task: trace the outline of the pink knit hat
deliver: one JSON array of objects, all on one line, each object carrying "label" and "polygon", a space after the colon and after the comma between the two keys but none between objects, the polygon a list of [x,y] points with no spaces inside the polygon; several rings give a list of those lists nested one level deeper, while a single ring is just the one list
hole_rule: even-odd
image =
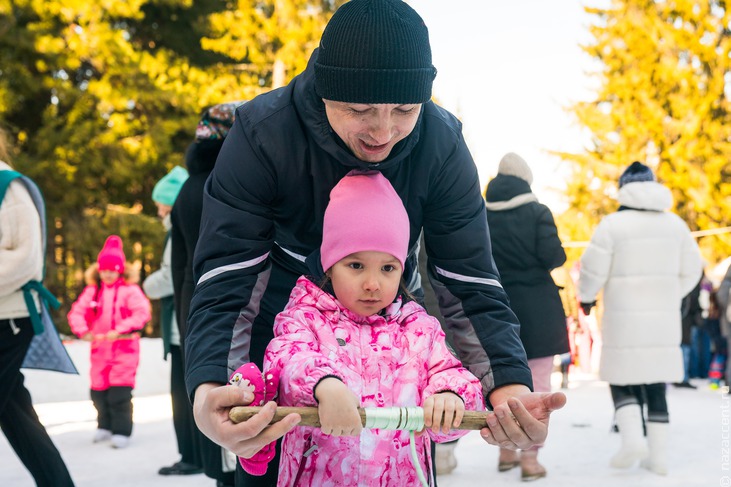
[{"label": "pink knit hat", "polygon": [[361,172],[353,171],[344,177],[330,192],[330,201],[324,215],[323,236],[321,247],[321,261],[323,270],[327,271],[338,261],[353,253],[363,251],[379,251],[395,256],[403,266],[407,255],[410,232],[409,219],[401,199],[389,182],[380,172]]},{"label": "pink knit hat", "polygon": [[122,241],[120,237],[116,235],[111,235],[106,240],[103,248],[98,255],[97,261],[98,263],[98,269],[101,271],[108,270],[115,271],[122,273],[124,270],[126,260],[124,255]]}]

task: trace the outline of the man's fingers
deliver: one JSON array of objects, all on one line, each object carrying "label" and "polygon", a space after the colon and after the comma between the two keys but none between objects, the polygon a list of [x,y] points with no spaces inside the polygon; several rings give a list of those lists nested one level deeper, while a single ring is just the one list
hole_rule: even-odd
[{"label": "man's fingers", "polygon": [[519,448],[524,449],[537,444],[541,444],[545,441],[547,434],[547,424],[536,418],[529,413],[522,402],[514,398],[512,398],[507,401],[510,412],[518,423],[516,426],[520,433],[511,431],[511,438]]},{"label": "man's fingers", "polygon": [[288,415],[280,421],[270,425],[272,419],[276,410],[276,404],[273,402],[269,402],[256,414],[246,421],[235,425],[232,433],[238,437],[246,439],[235,442],[235,447],[233,451],[239,456],[249,458],[266,445],[278,439],[295,427],[301,420],[300,415],[294,413]]},{"label": "man's fingers", "polygon": [[544,399],[544,403],[549,410],[550,411],[554,411],[563,408],[567,402],[567,398],[565,394],[560,392],[556,392]]},{"label": "man's fingers", "polygon": [[207,399],[217,409],[234,407],[235,406],[245,406],[250,404],[254,398],[253,393],[232,385],[222,386],[211,390],[208,394]]}]

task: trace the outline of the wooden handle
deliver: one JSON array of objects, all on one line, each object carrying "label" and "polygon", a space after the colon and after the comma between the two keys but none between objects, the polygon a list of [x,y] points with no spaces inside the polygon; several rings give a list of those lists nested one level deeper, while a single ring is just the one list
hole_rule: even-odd
[{"label": "wooden handle", "polygon": [[[271,423],[275,423],[280,421],[289,414],[296,413],[301,416],[300,426],[320,427],[318,409],[314,407],[278,407],[272,420]],[[459,430],[479,430],[486,427],[486,419],[490,412],[484,411],[465,411]],[[259,407],[240,407],[232,407],[228,415],[233,423],[240,423],[246,421],[258,413],[262,409]],[[362,423],[365,427],[366,419],[366,412],[364,408],[358,408]]]}]

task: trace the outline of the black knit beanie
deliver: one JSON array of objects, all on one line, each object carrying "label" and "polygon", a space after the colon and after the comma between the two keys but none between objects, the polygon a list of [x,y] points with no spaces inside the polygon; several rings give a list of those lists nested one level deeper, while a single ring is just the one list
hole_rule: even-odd
[{"label": "black knit beanie", "polygon": [[323,32],[315,65],[315,88],[319,97],[329,100],[353,103],[376,104],[380,103],[415,104],[427,102],[431,97],[433,81],[437,70],[433,67],[427,27],[420,16],[408,5],[400,0],[351,0],[336,11]]},{"label": "black knit beanie", "polygon": [[636,160],[621,174],[619,181],[619,186],[620,188],[629,183],[634,182],[645,182],[656,181],[655,176],[650,168]]}]

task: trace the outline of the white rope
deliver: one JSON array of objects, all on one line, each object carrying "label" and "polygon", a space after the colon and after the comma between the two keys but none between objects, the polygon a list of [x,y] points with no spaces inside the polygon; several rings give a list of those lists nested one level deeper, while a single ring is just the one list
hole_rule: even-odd
[{"label": "white rope", "polygon": [[409,431],[410,447],[411,459],[419,479],[423,487],[428,487],[428,483],[420,464],[416,450],[414,432],[424,429],[424,410],[420,407],[389,407],[387,408],[365,408],[365,428],[372,429],[401,430]]}]

